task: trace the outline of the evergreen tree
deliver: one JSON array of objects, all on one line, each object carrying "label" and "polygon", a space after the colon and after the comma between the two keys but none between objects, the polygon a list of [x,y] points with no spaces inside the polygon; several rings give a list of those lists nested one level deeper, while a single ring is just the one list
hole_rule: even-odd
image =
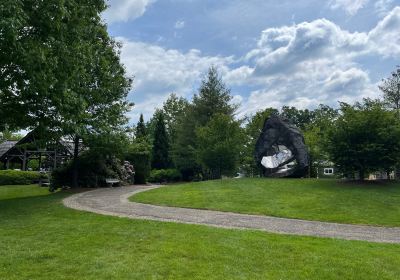
[{"label": "evergreen tree", "polygon": [[215,114],[212,118],[206,125],[197,129],[196,132],[198,139],[198,145],[197,152],[198,158],[203,167],[204,172],[206,176],[211,179],[216,179],[221,178],[222,175],[233,175],[237,168],[244,141],[242,130],[238,121],[234,121],[230,116],[223,114]]},{"label": "evergreen tree", "polygon": [[175,167],[181,172],[183,179],[189,181],[195,178],[197,174],[201,171],[201,167],[198,163],[196,159],[196,137],[195,133],[196,125],[196,121],[193,117],[193,105],[189,104],[185,109],[182,115],[178,118],[177,123],[176,137],[174,142],[172,142],[172,156]]},{"label": "evergreen tree", "polygon": [[185,179],[191,179],[201,172],[201,163],[198,157],[198,141],[196,131],[199,128],[207,125],[210,120],[217,114],[225,115],[232,120],[239,105],[231,104],[232,98],[230,91],[225,85],[219,75],[216,67],[211,67],[200,85],[199,93],[194,96],[192,104],[185,106],[182,116],[177,119],[176,132],[176,137],[173,143],[173,157],[175,166],[180,170]]},{"label": "evergreen tree", "polygon": [[140,140],[141,139],[145,139],[147,135],[147,133],[146,126],[144,122],[143,114],[140,114],[140,117],[136,127],[136,139]]},{"label": "evergreen tree", "polygon": [[194,96],[193,101],[193,118],[195,119],[198,126],[202,126],[206,125],[211,118],[216,114],[224,114],[233,117],[233,116],[239,105],[231,104],[232,98],[230,94],[230,90],[226,86],[219,75],[216,67],[211,66],[206,77],[202,82],[199,90],[199,94]]},{"label": "evergreen tree", "polygon": [[155,116],[155,127],[153,144],[152,153],[152,168],[157,169],[165,169],[170,167],[169,147],[169,143],[168,136],[166,130],[164,116],[161,112],[157,112]]}]

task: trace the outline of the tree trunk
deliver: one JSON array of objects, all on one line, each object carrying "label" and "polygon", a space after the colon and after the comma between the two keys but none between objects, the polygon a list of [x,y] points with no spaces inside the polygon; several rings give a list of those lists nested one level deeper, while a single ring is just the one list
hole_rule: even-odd
[{"label": "tree trunk", "polygon": [[360,181],[364,181],[365,176],[365,172],[364,169],[360,169],[359,172],[359,179]]},{"label": "tree trunk", "polygon": [[78,182],[79,174],[78,158],[79,150],[79,140],[80,140],[79,136],[76,135],[74,139],[74,145],[73,164],[73,186],[74,188],[78,188],[79,184]]}]

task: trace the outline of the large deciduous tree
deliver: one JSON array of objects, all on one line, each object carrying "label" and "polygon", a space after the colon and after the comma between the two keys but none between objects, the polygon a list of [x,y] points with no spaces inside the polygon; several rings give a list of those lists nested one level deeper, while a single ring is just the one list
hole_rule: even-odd
[{"label": "large deciduous tree", "polygon": [[303,131],[304,139],[309,151],[310,158],[309,173],[310,177],[317,176],[317,168],[321,167],[326,165],[329,160],[328,154],[325,145],[327,132],[331,127],[334,123],[338,116],[338,110],[330,107],[326,105],[320,104],[318,108],[317,108],[312,111],[313,117],[312,122],[306,125]]},{"label": "large deciduous tree", "polygon": [[395,109],[398,116],[400,119],[400,66],[398,66],[396,70],[392,72],[391,76],[388,78],[384,79],[379,87],[381,91],[382,91],[384,95],[383,97],[385,101],[391,108]]},{"label": "large deciduous tree", "polygon": [[299,128],[303,130],[313,121],[314,117],[313,111],[312,111],[308,109],[303,109],[305,110],[294,108],[296,107],[283,106],[281,110],[281,116],[288,119],[288,120]]},{"label": "large deciduous tree", "polygon": [[362,180],[368,172],[381,171],[389,172],[399,160],[400,154],[400,127],[394,112],[386,110],[380,101],[365,100],[361,103],[357,103],[353,106],[341,102],[340,115],[328,132],[326,145],[331,159],[337,166],[341,172],[350,176],[357,171],[361,180]]},{"label": "large deciduous tree", "polygon": [[[105,133],[111,134],[121,129],[121,125],[126,122],[125,113],[131,105],[125,100],[132,81],[125,76],[125,70],[119,59],[119,45],[108,35],[106,27],[99,16],[107,8],[104,0],[37,1],[33,0],[5,0],[0,5],[0,62],[0,80],[5,82],[0,83],[1,117],[13,114],[12,118],[7,117],[1,118],[0,129],[8,126],[14,128],[27,128],[42,127],[52,131],[53,135],[61,136],[70,135],[75,142],[74,159],[78,157],[78,147],[81,140],[93,135]],[[74,175],[76,185],[77,169],[76,165]]]},{"label": "large deciduous tree", "polygon": [[166,128],[171,142],[175,141],[176,137],[178,121],[183,115],[189,103],[186,99],[182,97],[178,97],[175,93],[172,93],[164,103],[161,110],[164,116],[165,120]]}]

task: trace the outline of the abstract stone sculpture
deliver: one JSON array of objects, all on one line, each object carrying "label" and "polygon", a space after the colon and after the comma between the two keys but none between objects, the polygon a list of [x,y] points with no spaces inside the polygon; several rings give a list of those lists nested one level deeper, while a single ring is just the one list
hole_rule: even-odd
[{"label": "abstract stone sculpture", "polygon": [[302,177],[306,175],[309,163],[309,156],[303,137],[298,128],[291,124],[287,121],[275,115],[273,115],[265,121],[262,132],[257,141],[255,151],[255,158],[258,163],[263,166],[264,176],[269,177]]}]

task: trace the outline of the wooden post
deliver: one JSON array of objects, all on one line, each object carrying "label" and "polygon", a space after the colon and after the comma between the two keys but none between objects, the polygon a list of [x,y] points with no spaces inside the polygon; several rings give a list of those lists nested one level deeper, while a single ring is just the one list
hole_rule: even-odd
[{"label": "wooden post", "polygon": [[57,149],[55,149],[54,152],[54,164],[53,169],[56,169],[57,167]]},{"label": "wooden post", "polygon": [[41,167],[42,163],[41,161],[42,157],[41,159],[42,156],[40,152],[39,154],[38,164],[39,166],[39,171],[41,171]]},{"label": "wooden post", "polygon": [[22,168],[23,171],[26,171],[26,165],[27,161],[26,154],[26,149],[24,149],[24,153],[23,157]]}]

